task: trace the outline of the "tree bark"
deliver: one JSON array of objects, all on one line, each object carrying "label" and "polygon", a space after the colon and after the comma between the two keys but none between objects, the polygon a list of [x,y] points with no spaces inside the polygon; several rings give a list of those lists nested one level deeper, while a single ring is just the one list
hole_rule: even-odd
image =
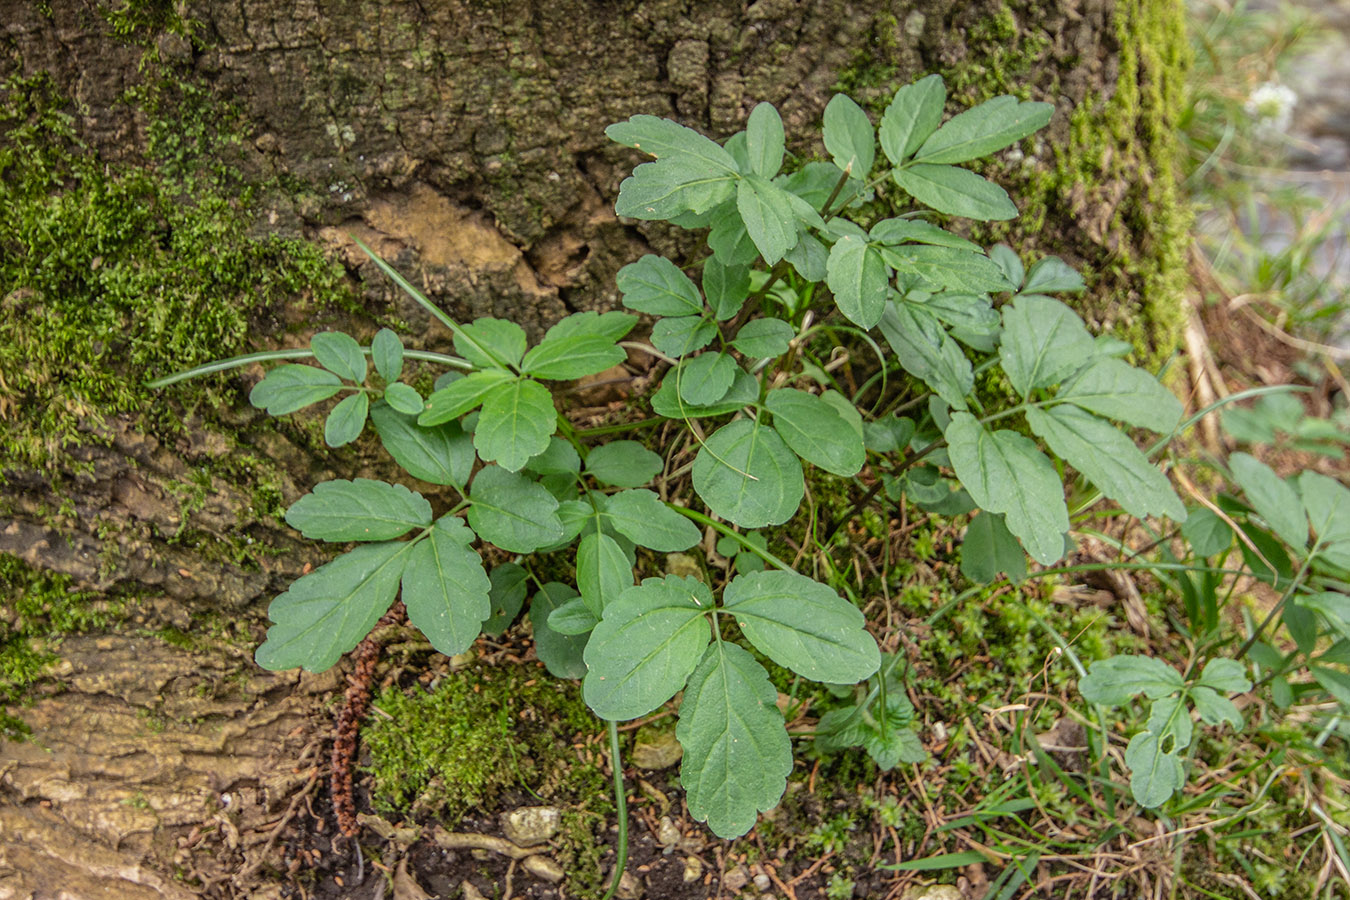
[{"label": "tree bark", "polygon": [[[1056,116],[1032,165],[1002,160],[988,168],[1029,214],[1031,231],[988,233],[1088,268],[1095,322],[1131,325],[1142,342],[1168,343],[1183,218],[1171,190],[1171,134],[1184,55],[1177,0],[1088,0],[1047,4],[926,0],[880,4],[838,0],[733,2],[337,2],[0,0],[0,78],[46,72],[70,99],[81,140],[112,168],[142,166],[153,118],[173,117],[174,107],[150,113],[125,94],[140,85],[169,85],[168,95],[233,111],[244,137],[241,180],[269,185],[256,229],[319,241],[346,263],[363,308],[348,312],[358,331],[393,317],[410,324],[412,346],[444,347],[446,336],[363,260],[347,235],[360,236],[461,320],[490,315],[517,320],[535,334],[569,311],[616,307],[613,273],[645,251],[678,252],[688,240],[665,227],[617,220],[611,206],[635,154],[606,141],[604,126],[637,113],[670,116],[721,139],[740,129],[755,102],[772,100],[783,114],[794,153],[819,154],[819,116],[838,84],[872,105],[926,71],[943,72],[952,88],[952,109],[1011,89],[1056,104]],[[325,455],[304,424],[269,426],[234,393],[237,409],[192,408],[191,438],[169,437],[148,414],[93,412],[89,444],[60,447],[50,466],[37,470],[0,458],[9,496],[0,513],[0,549],[92,593],[135,597],[128,621],[108,634],[66,638],[50,678],[17,713],[34,730],[30,743],[0,745],[0,897],[175,897],[224,892],[217,879],[247,868],[240,892],[274,890],[287,866],[269,837],[321,758],[311,747],[328,726],[319,704],[338,681],[261,673],[248,652],[262,634],[267,600],[322,555],[273,517],[259,516],[247,477],[236,483],[210,466],[228,452],[274,461],[270,476],[287,504],[325,477],[381,474],[375,447]],[[150,635],[167,628],[198,634],[207,619],[240,624],[187,650]],[[306,323],[268,324],[260,312],[258,346],[307,342]],[[180,502],[202,470],[212,473],[200,507]],[[148,405],[187,402],[170,392],[146,396]],[[124,372],[129,389],[159,373]],[[4,284],[0,295],[17,296],[24,284]],[[232,553],[243,535],[254,549]]]}]

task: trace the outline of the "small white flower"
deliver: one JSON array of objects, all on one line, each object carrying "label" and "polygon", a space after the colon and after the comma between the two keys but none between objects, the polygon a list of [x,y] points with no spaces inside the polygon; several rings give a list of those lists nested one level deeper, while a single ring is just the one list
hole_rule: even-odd
[{"label": "small white flower", "polygon": [[1291,123],[1293,111],[1298,99],[1297,94],[1287,86],[1271,82],[1265,82],[1254,89],[1245,102],[1244,111],[1254,120],[1258,132],[1275,133],[1285,132]]}]

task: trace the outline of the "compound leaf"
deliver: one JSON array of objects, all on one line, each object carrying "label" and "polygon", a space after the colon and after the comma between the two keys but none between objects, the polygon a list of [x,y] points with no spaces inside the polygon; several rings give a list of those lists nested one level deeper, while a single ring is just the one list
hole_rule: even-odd
[{"label": "compound leaf", "polygon": [[1227,722],[1236,730],[1241,730],[1243,723],[1242,715],[1233,702],[1210,688],[1198,685],[1191,690],[1190,696],[1196,710],[1206,724],[1217,726]]},{"label": "compound leaf", "polygon": [[1064,535],[1069,525],[1062,484],[1052,464],[1028,438],[1007,430],[990,431],[977,422],[968,412],[956,412],[946,430],[949,457],[960,481],[978,505],[987,511],[1004,514],[1009,531],[1021,539],[1029,554],[1042,564],[1050,565],[1064,554]]},{"label": "compound leaf", "polygon": [[792,450],[805,460],[833,474],[846,477],[858,474],[865,460],[865,450],[862,437],[836,409],[820,397],[799,390],[783,388],[770,391],[764,404],[773,415],[773,427]]},{"label": "compound leaf", "polygon": [[1027,409],[1027,420],[1033,432],[1040,436],[1057,455],[1072,465],[1108,497],[1119,503],[1128,513],[1141,519],[1151,515],[1168,517],[1176,521],[1184,520],[1186,510],[1165,475],[1149,461],[1128,437],[1108,422],[1071,405],[1061,405],[1046,409],[1034,408]]},{"label": "compound leaf", "polygon": [[519,471],[529,459],[546,450],[557,425],[557,414],[548,390],[536,382],[522,378],[498,386],[486,395],[474,435],[474,444],[484,462],[494,461],[509,471]]},{"label": "compound leaf", "polygon": [[881,660],[875,640],[866,630],[863,613],[827,586],[795,572],[776,570],[745,574],[734,579],[724,591],[723,605],[734,617],[748,641],[774,661],[807,678],[839,685],[863,681],[876,671]]},{"label": "compound leaf", "polygon": [[664,464],[661,457],[638,442],[630,440],[619,440],[594,448],[588,455],[586,461],[586,472],[602,483],[623,488],[639,487],[649,482],[662,471]]},{"label": "compound leaf", "polygon": [[285,516],[287,523],[310,539],[340,542],[351,541],[386,541],[402,536],[412,529],[429,525],[433,519],[431,505],[423,496],[403,486],[367,479],[357,479],[353,481],[335,480],[317,484],[311,493],[301,498],[288,509]]},{"label": "compound leaf", "polygon": [[418,425],[415,418],[401,413],[384,404],[377,404],[371,407],[370,416],[383,445],[397,463],[414,477],[435,484],[461,486],[467,482],[476,458],[471,437],[463,431],[459,423],[451,421],[438,425],[424,427]]},{"label": "compound leaf", "polygon": [[303,667],[310,672],[325,671],[366,636],[394,601],[407,556],[414,544],[396,541],[361,545],[296,581],[270,604],[268,614],[273,623],[254,656],[259,665],[272,671]]},{"label": "compound leaf", "polygon": [[723,426],[701,446],[693,466],[692,476],[695,490],[714,513],[742,527],[751,528],[782,524],[795,514],[804,495],[804,480],[800,462],[777,433],[757,420],[741,419]]},{"label": "compound leaf", "polygon": [[256,408],[265,408],[269,414],[276,416],[290,413],[334,396],[343,388],[338,376],[326,370],[311,366],[296,364],[285,364],[271,370],[250,392],[249,401]]},{"label": "compound leaf", "polygon": [[731,838],[745,834],[755,824],[758,813],[773,808],[781,798],[792,763],[791,745],[776,700],[777,694],[766,673],[746,649],[721,640],[710,647],[688,681],[676,734],[684,750],[680,776],[690,814],[696,820],[705,822],[718,837]]},{"label": "compound leaf", "polygon": [[701,534],[697,526],[687,518],[672,509],[650,490],[625,490],[607,498],[604,512],[613,528],[637,544],[659,552],[676,552],[686,550],[699,542]]},{"label": "compound leaf", "polygon": [[446,516],[437,521],[427,538],[413,547],[402,575],[402,596],[410,622],[424,634],[436,650],[449,657],[461,653],[471,646],[491,613],[489,595],[491,583],[478,553],[468,547],[475,536],[457,516]]},{"label": "compound leaf", "polygon": [[358,384],[364,382],[368,368],[365,356],[360,346],[354,338],[343,332],[319,332],[312,337],[310,345],[317,361],[327,369],[340,377]]},{"label": "compound leaf", "polygon": [[562,523],[557,514],[558,502],[540,485],[499,466],[486,466],[476,476],[471,487],[471,505],[468,511],[468,523],[482,539],[504,550],[516,553],[528,553],[560,541],[563,536]]},{"label": "compound leaf", "polygon": [[493,368],[470,373],[466,376],[452,381],[431,394],[417,420],[418,425],[433,426],[455,419],[480,405],[488,394],[507,382],[514,380],[514,376],[506,370]]},{"label": "compound leaf", "polygon": [[675,695],[685,684],[711,638],[711,630],[705,615],[712,605],[712,597],[705,585],[695,579],[667,576],[662,579],[650,578],[628,589],[604,609],[604,616],[592,633],[584,655],[588,670],[582,687],[586,703],[601,718],[612,721],[631,719],[647,714]]}]

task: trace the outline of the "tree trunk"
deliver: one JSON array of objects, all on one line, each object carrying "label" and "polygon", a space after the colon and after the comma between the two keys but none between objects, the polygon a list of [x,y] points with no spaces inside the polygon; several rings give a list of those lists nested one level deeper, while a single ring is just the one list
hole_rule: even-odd
[{"label": "tree trunk", "polygon": [[[0,897],[178,897],[225,891],[215,879],[246,869],[238,894],[274,891],[286,866],[271,835],[319,759],[314,746],[329,724],[319,704],[338,681],[262,673],[251,661],[269,599],[323,552],[293,538],[276,513],[323,477],[381,474],[377,447],[326,454],[310,419],[273,423],[246,407],[243,393],[260,369],[194,387],[149,392],[140,383],[184,364],[270,346],[303,346],[316,326],[346,326],[367,334],[386,322],[408,325],[410,346],[444,347],[446,336],[363,260],[347,235],[362,237],[457,318],[511,317],[535,334],[568,311],[614,307],[613,273],[646,250],[677,251],[686,239],[663,226],[618,221],[611,205],[635,154],[606,141],[604,126],[638,112],[669,116],[721,139],[741,128],[753,104],[768,99],[781,109],[793,152],[817,155],[820,113],[837,87],[876,110],[899,85],[934,70],[948,78],[951,111],[1009,90],[1056,104],[1056,116],[1033,158],[988,166],[1025,213],[1015,228],[977,233],[1084,266],[1092,289],[1086,306],[1095,324],[1121,326],[1147,354],[1172,344],[1186,218],[1174,195],[1172,146],[1185,54],[1179,0],[1086,0],[1072,3],[974,2],[634,2],[473,3],[373,2],[1,0],[3,108],[18,112],[0,124],[0,178],[12,188],[27,175],[24,125],[35,76],[45,75],[82,145],[69,145],[120,186],[136,171],[184,207],[201,206],[204,171],[236,189],[209,215],[240,217],[245,227],[229,246],[201,237],[202,261],[119,259],[101,243],[79,256],[78,234],[51,251],[0,242],[0,316],[31,323],[58,315],[78,341],[112,266],[168,284],[272,233],[322,246],[345,265],[346,294],[288,243],[276,263],[315,282],[277,281],[259,264],[257,293],[233,275],[234,295],[193,300],[206,346],[156,350],[137,360],[101,350],[108,329],[135,337],[155,328],[154,294],[88,332],[89,355],[53,350],[32,324],[11,326],[24,371],[0,373],[0,422],[5,422],[0,550],[116,609],[102,632],[51,644],[57,661],[10,711],[33,729],[29,743],[0,742]],[[46,266],[64,246],[86,299],[33,283],[23,255]],[[10,644],[41,639],[18,609],[26,580],[16,580],[5,600]],[[88,176],[51,178],[29,209],[85,196]],[[192,238],[167,210],[137,226],[166,248]],[[209,331],[227,311],[250,329]],[[75,395],[94,368],[110,375]]]}]

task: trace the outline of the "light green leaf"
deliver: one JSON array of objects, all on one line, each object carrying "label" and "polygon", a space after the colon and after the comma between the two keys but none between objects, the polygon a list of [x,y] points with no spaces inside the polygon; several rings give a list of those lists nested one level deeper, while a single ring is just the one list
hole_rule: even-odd
[{"label": "light green leaf", "polygon": [[1303,471],[1299,477],[1299,486],[1303,504],[1311,521],[1313,530],[1324,545],[1342,543],[1350,540],[1350,491],[1336,480],[1312,471]]},{"label": "light green leaf", "polygon": [[826,268],[828,285],[840,311],[846,318],[865,329],[873,328],[882,318],[890,273],[880,253],[859,237],[845,236],[836,241],[830,251]]},{"label": "light green leaf", "polygon": [[424,404],[421,396],[411,385],[395,382],[387,386],[384,393],[385,402],[399,412],[414,416],[423,412]]},{"label": "light green leaf", "polygon": [[751,286],[749,267],[745,265],[727,265],[714,255],[704,262],[702,277],[702,287],[708,303],[718,320],[730,319],[738,313],[749,295]]},{"label": "light green leaf", "polygon": [[412,416],[402,414],[383,404],[375,404],[370,411],[370,418],[386,450],[401,467],[414,477],[434,484],[463,486],[469,478],[476,456],[470,436],[465,433],[457,422],[447,422],[441,425],[421,427]]},{"label": "light green leaf", "polygon": [[899,273],[914,273],[936,287],[975,293],[995,293],[1012,290],[999,266],[982,253],[942,246],[911,244],[881,250],[881,257]]},{"label": "light green leaf", "polygon": [[676,385],[680,377],[679,368],[668,372],[660,386],[650,399],[651,408],[656,414],[673,419],[694,418],[727,414],[753,404],[759,399],[759,382],[738,366],[731,387],[723,398],[716,403],[705,407],[694,406],[683,402],[679,397]]},{"label": "light green leaf", "polygon": [[577,586],[583,600],[594,616],[600,618],[606,607],[628,588],[633,586],[633,576],[631,567],[623,551],[614,539],[602,533],[592,533],[582,538],[578,546],[576,561],[576,574]]},{"label": "light green leaf", "polygon": [[835,164],[841,169],[860,179],[865,179],[872,168],[875,158],[875,134],[866,113],[853,100],[842,94],[836,94],[825,107],[823,119],[823,141]]},{"label": "light green leaf", "polygon": [[931,296],[919,305],[943,323],[971,334],[997,335],[1001,327],[1000,316],[993,308],[989,297],[985,294],[975,294],[943,292]]},{"label": "light green leaf", "polygon": [[1294,600],[1300,607],[1320,613],[1334,630],[1343,637],[1350,638],[1350,595],[1326,591],[1305,595],[1295,595]]},{"label": "light green leaf", "polygon": [[1201,507],[1189,510],[1181,531],[1198,557],[1210,557],[1228,549],[1231,545],[1234,536],[1232,528],[1216,514],[1207,508]]},{"label": "light green leaf", "polygon": [[803,279],[814,282],[824,281],[828,274],[828,250],[820,240],[808,233],[801,233],[796,245],[783,257]]},{"label": "light green leaf", "polygon": [[694,463],[692,474],[695,490],[714,513],[742,527],[751,528],[782,524],[795,514],[804,495],[804,482],[800,463],[778,434],[758,421],[741,419],[724,426],[712,435],[700,448]]},{"label": "light green leaf", "polygon": [[[1017,297],[1012,304],[1003,307],[1004,333],[999,352],[1003,367],[1013,387],[1025,398],[1033,389],[1052,385],[1061,381],[1080,367],[1093,356],[1094,342],[1079,316],[1059,301],[1041,297]],[[1069,399],[1062,391],[1060,399]]]},{"label": "light green leaf", "polygon": [[[1099,359],[1057,393],[1057,399],[1071,402],[1092,412],[1165,434],[1174,430],[1183,412],[1180,401],[1151,374],[1116,359]],[[1005,333],[1004,344],[1009,340]]]},{"label": "light green leaf", "polygon": [[700,316],[703,312],[703,303],[697,287],[675,264],[665,257],[649,254],[620,269],[616,277],[616,284],[623,296],[624,305],[634,310],[656,316]]},{"label": "light green leaf", "polygon": [[710,647],[688,681],[676,734],[684,750],[680,776],[690,814],[696,821],[705,821],[718,837],[731,838],[747,833],[755,824],[758,812],[772,809],[781,799],[792,764],[791,744],[776,704],[777,693],[764,670],[744,648],[721,640]]},{"label": "light green leaf", "polygon": [[949,457],[962,484],[981,508],[990,512],[1003,513],[1009,530],[1020,539],[1030,555],[1043,565],[1050,565],[1064,554],[1064,535],[1069,525],[1062,484],[1052,464],[1028,438],[1007,430],[989,431],[966,412],[956,412],[946,430]]},{"label": "light green leaf", "polygon": [[918,201],[942,213],[983,221],[995,221],[1016,218],[1017,210],[1004,189],[965,169],[951,166],[919,164],[892,171],[897,184]]},{"label": "light green leaf", "polygon": [[319,332],[312,337],[310,345],[316,359],[322,366],[340,377],[358,384],[364,382],[367,371],[367,362],[361,347],[354,338],[344,332]]},{"label": "light green leaf", "polygon": [[588,638],[586,632],[576,633],[560,632],[553,627],[554,613],[569,604],[576,596],[576,592],[566,585],[558,582],[548,582],[533,597],[530,608],[530,616],[536,655],[554,677],[578,680],[585,676],[586,670],[583,655]]},{"label": "light green leaf", "polygon": [[503,384],[515,380],[515,376],[503,369],[489,369],[475,372],[453,381],[432,393],[417,420],[420,426],[434,426],[457,418],[481,404],[486,396]]},{"label": "light green leaf", "polygon": [[648,115],[634,115],[626,122],[611,124],[604,132],[614,142],[638,149],[658,159],[683,157],[724,173],[735,173],[739,171],[734,159],[725,149],[704,135],[671,120]]},{"label": "light green leaf", "polygon": [[881,145],[886,156],[894,165],[899,166],[937,129],[941,119],[946,97],[942,76],[930,75],[912,84],[901,87],[896,93],[884,114],[879,128]]},{"label": "light green leaf", "polygon": [[397,334],[389,328],[383,328],[375,335],[371,345],[371,355],[377,371],[388,385],[395,383],[401,374],[403,365],[403,344]]},{"label": "light green leaf", "polygon": [[1179,672],[1161,660],[1153,657],[1130,655],[1118,655],[1091,663],[1089,674],[1079,681],[1079,691],[1088,702],[1106,706],[1119,706],[1140,693],[1155,700],[1174,694],[1186,686]]},{"label": "light green leaf", "polygon": [[1008,529],[1002,515],[982,511],[971,519],[961,546],[961,572],[972,581],[984,584],[993,582],[1000,572],[1005,573],[1013,584],[1025,579],[1027,570],[1025,554],[1015,538]]},{"label": "light green leaf", "polygon": [[1085,288],[1081,275],[1058,257],[1046,256],[1032,265],[1022,289],[1026,293],[1082,292]]},{"label": "light green leaf", "polygon": [[1207,687],[1198,686],[1193,688],[1190,695],[1195,708],[1202,720],[1207,724],[1217,726],[1227,722],[1236,730],[1241,730],[1243,723],[1242,715],[1233,702]]},{"label": "light green leaf", "polygon": [[1137,803],[1146,808],[1155,808],[1163,803],[1184,784],[1183,767],[1177,755],[1162,752],[1159,737],[1148,731],[1136,735],[1128,744],[1125,755],[1125,763],[1131,771],[1130,790]]},{"label": "light green leaf", "polygon": [[650,490],[626,490],[610,496],[607,500],[604,512],[608,522],[616,530],[637,544],[659,552],[676,552],[688,549],[699,542],[701,534],[697,526],[687,518],[672,509]]},{"label": "light green leaf", "polygon": [[730,174],[718,174],[683,157],[672,157],[638,166],[630,177],[621,182],[619,196],[615,205],[615,214],[642,220],[660,220],[669,219],[688,213],[707,213],[734,195],[737,177]]},{"label": "light green leaf", "polygon": [[484,462],[494,461],[509,471],[518,471],[532,457],[544,451],[557,426],[557,414],[548,390],[536,382],[523,378],[498,386],[486,395],[474,435],[474,444]]},{"label": "light green leaf", "polygon": [[1234,477],[1243,490],[1249,503],[1283,541],[1297,549],[1302,549],[1308,542],[1308,521],[1297,491],[1266,465],[1248,454],[1239,452],[1230,455],[1229,464]]},{"label": "light green leaf", "polygon": [[1245,666],[1238,660],[1223,658],[1215,658],[1208,661],[1197,684],[1225,693],[1242,693],[1252,689],[1252,684],[1247,676]]},{"label": "light green leaf", "polygon": [[363,392],[357,392],[343,399],[330,411],[325,424],[325,444],[334,448],[343,446],[357,439],[363,430],[369,410],[369,395]]},{"label": "light green leaf", "polygon": [[564,532],[557,514],[558,502],[541,486],[517,474],[496,466],[486,466],[475,477],[471,489],[472,504],[468,511],[468,521],[480,538],[504,550],[516,553],[528,553],[560,541]]},{"label": "light green leaf", "polygon": [[593,311],[570,314],[549,328],[542,343],[587,337],[603,338],[616,343],[626,336],[638,322],[637,317],[620,311],[612,311],[601,314]]},{"label": "light green leaf", "polygon": [[637,487],[647,483],[662,471],[664,464],[660,456],[633,440],[618,440],[595,448],[587,455],[586,472],[602,483],[623,488]]},{"label": "light green leaf", "polygon": [[718,352],[707,352],[695,357],[679,370],[680,376],[678,382],[681,399],[692,405],[710,405],[722,399],[730,388],[738,368],[735,362],[726,354]]},{"label": "light green leaf", "polygon": [[737,208],[748,234],[768,265],[776,264],[798,240],[792,206],[785,191],[773,183],[754,175],[742,178],[737,187]]},{"label": "light green leaf", "polygon": [[881,660],[876,642],[866,630],[863,613],[827,586],[795,572],[775,570],[737,576],[724,590],[723,607],[732,614],[748,641],[774,661],[809,679],[845,685],[865,680],[877,670]]},{"label": "light green leaf", "polygon": [[759,252],[746,229],[734,199],[719,207],[712,215],[710,230],[707,239],[708,245],[713,251],[716,258],[726,266],[753,264],[758,258]]},{"label": "light green leaf", "polygon": [[601,372],[625,361],[627,357],[626,351],[608,337],[580,335],[555,339],[547,338],[527,353],[521,363],[522,371],[534,377],[549,380],[570,380]]},{"label": "light green leaf", "polygon": [[1343,671],[1322,665],[1311,665],[1310,669],[1316,680],[1328,694],[1345,708],[1350,708],[1350,675]]},{"label": "light green leaf", "polygon": [[290,413],[334,396],[342,389],[341,380],[331,372],[316,367],[296,364],[284,364],[270,371],[250,392],[249,401],[256,408],[265,408],[269,414],[276,416]]},{"label": "light green leaf", "polygon": [[553,609],[548,618],[549,627],[561,635],[588,635],[599,621],[582,598],[569,588],[572,598]]},{"label": "light green leaf", "polygon": [[785,142],[783,123],[779,114],[772,104],[761,101],[752,111],[749,117],[746,132],[746,146],[751,172],[768,180],[776,175],[782,164]]},{"label": "light green leaf", "polygon": [[1182,751],[1189,746],[1193,737],[1193,725],[1184,694],[1176,694],[1157,699],[1152,704],[1146,730],[1158,736],[1161,744],[1174,752]]},{"label": "light green leaf", "polygon": [[711,628],[705,615],[712,606],[712,597],[705,585],[695,579],[667,576],[663,579],[647,578],[638,586],[629,588],[604,609],[604,616],[592,633],[584,657],[589,670],[582,685],[585,702],[600,718],[612,721],[632,719],[649,713],[681,691],[711,638]]},{"label": "light green leaf", "polygon": [[572,445],[567,440],[555,435],[550,438],[549,443],[545,450],[533,457],[526,463],[525,470],[541,475],[576,475],[580,470],[580,457]]},{"label": "light green leaf", "polygon": [[988,255],[1002,270],[1009,283],[1013,285],[1014,289],[1019,288],[1025,277],[1025,270],[1022,262],[1018,254],[1005,244],[1000,243],[991,248]]},{"label": "light green leaf", "polygon": [[775,358],[787,352],[795,332],[791,325],[783,320],[775,318],[761,318],[751,320],[741,327],[731,345],[737,350],[751,358]]},{"label": "light green leaf", "polygon": [[870,240],[884,245],[896,245],[908,243],[920,243],[946,247],[982,254],[983,250],[980,246],[923,220],[900,218],[889,218],[879,222],[871,228],[868,235]]},{"label": "light green leaf", "polygon": [[490,615],[482,626],[483,633],[495,638],[504,633],[522,609],[527,591],[528,573],[523,567],[515,563],[504,563],[494,568],[489,576],[490,583],[489,596]]},{"label": "light green leaf", "polygon": [[460,325],[453,338],[454,347],[463,358],[478,367],[484,369],[514,366],[520,362],[528,343],[524,329],[513,321],[487,317],[478,319],[469,324]]},{"label": "light green leaf", "polygon": [[833,474],[846,477],[857,474],[866,460],[862,437],[831,405],[819,397],[799,390],[783,388],[770,391],[765,400],[766,407],[773,415],[773,427],[792,450],[805,460]]},{"label": "light green leaf", "polygon": [[966,409],[966,395],[973,391],[974,381],[973,370],[969,361],[956,343],[928,311],[914,304],[887,301],[880,324],[881,332],[896,354],[897,359],[906,371],[928,384],[944,402],[957,409]]},{"label": "light green leaf", "polygon": [[393,603],[407,556],[414,543],[394,542],[363,544],[294,582],[290,589],[273,600],[267,613],[274,624],[269,628],[266,641],[256,651],[255,660],[268,670],[284,670],[302,666],[310,672],[325,671],[364,638]]},{"label": "light green leaf", "polygon": [[285,516],[287,523],[308,538],[335,542],[358,541],[386,541],[402,536],[414,528],[429,526],[432,520],[431,505],[423,496],[401,485],[366,479],[334,480],[321,483],[289,508]]},{"label": "light green leaf", "polygon": [[1049,122],[1054,110],[1052,103],[1020,102],[1013,96],[1004,95],[989,100],[952,118],[928,138],[919,149],[914,158],[916,162],[943,164],[964,162],[981,158],[1006,147],[1044,127]]},{"label": "light green leaf", "polygon": [[1116,501],[1130,514],[1142,519],[1151,516],[1166,516],[1176,521],[1184,520],[1186,510],[1165,475],[1147,459],[1130,438],[1106,421],[1071,405],[1061,405],[1047,409],[1031,408],[1025,413],[1032,431],[1044,439],[1053,452],[1072,465],[1108,497]]},{"label": "light green leaf", "polygon": [[659,319],[654,325],[650,339],[653,346],[667,355],[678,357],[697,351],[708,345],[717,336],[717,328],[713,322],[700,316],[684,316]]},{"label": "light green leaf", "polygon": [[450,657],[463,652],[471,646],[491,613],[489,597],[491,583],[479,555],[469,547],[475,536],[457,516],[446,516],[437,521],[427,538],[413,547],[402,575],[402,596],[410,622],[424,634],[438,652]]}]

